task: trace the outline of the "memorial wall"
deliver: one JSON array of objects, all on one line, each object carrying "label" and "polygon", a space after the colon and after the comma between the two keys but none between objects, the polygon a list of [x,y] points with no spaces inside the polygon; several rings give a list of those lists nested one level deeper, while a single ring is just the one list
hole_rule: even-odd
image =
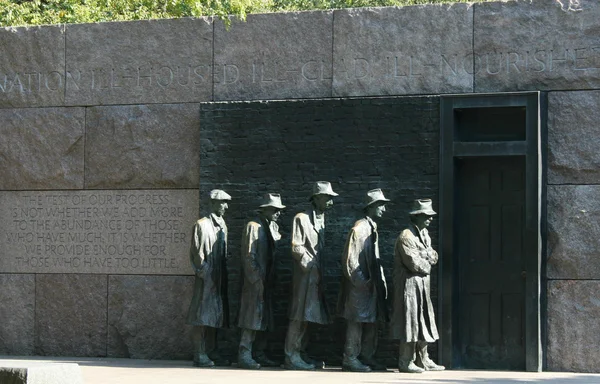
[{"label": "memorial wall", "polygon": [[[392,201],[380,226],[382,262],[391,275],[394,241],[404,222],[411,199],[430,196],[439,208],[439,104],[443,95],[540,91],[547,96],[547,126],[542,126],[543,180],[546,191],[542,267],[543,348],[547,370],[598,372],[600,357],[588,349],[600,343],[597,320],[600,313],[599,259],[600,159],[598,153],[600,110],[600,4],[594,0],[568,1],[542,0],[341,10],[248,16],[247,22],[234,20],[228,30],[219,19],[181,19],[0,29],[0,315],[0,355],[99,356],[191,360],[190,327],[184,324],[193,289],[193,273],[188,261],[192,224],[202,214],[206,214],[208,191],[219,186],[233,196],[226,219],[230,228],[231,311],[236,314],[239,301],[239,244],[243,222],[252,217],[261,193],[280,192],[287,208],[280,220],[284,246],[279,250],[275,332],[268,348],[281,357],[290,281],[289,236],[293,214],[307,208],[312,181],[329,180],[340,195],[327,220],[328,255],[325,276],[328,301],[333,309],[339,288],[341,248],[352,222],[360,217],[361,198],[370,188],[381,188]],[[317,330],[310,348],[312,353],[339,365],[343,341],[341,322]],[[396,346],[382,329],[378,355],[392,365],[397,355]],[[235,357],[239,335],[235,328],[220,335],[224,351]],[[431,232],[435,249],[439,249],[435,221]]]}]

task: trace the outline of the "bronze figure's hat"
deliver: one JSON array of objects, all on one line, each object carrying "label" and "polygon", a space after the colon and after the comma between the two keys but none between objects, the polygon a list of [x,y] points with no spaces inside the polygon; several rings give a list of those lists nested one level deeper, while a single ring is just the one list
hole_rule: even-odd
[{"label": "bronze figure's hat", "polygon": [[364,207],[365,208],[377,202],[387,202],[392,201],[384,197],[384,195],[381,189],[377,188],[378,189],[373,189],[367,192],[367,198]]},{"label": "bronze figure's hat", "polygon": [[331,185],[331,183],[326,181],[317,181],[313,186],[313,190],[310,199],[315,196],[321,194],[323,194],[331,196],[338,196],[338,194],[333,191]]},{"label": "bronze figure's hat", "polygon": [[281,198],[280,194],[270,193],[269,193],[265,195],[262,206],[260,204],[260,208],[269,207],[273,207],[278,209],[282,209],[286,206],[282,205]]},{"label": "bronze figure's hat", "polygon": [[231,200],[231,196],[224,191],[219,189],[215,189],[210,192],[210,199],[213,200]]},{"label": "bronze figure's hat", "polygon": [[418,199],[413,202],[412,210],[408,213],[411,215],[424,214],[431,216],[438,214],[432,209],[432,200],[430,199]]}]

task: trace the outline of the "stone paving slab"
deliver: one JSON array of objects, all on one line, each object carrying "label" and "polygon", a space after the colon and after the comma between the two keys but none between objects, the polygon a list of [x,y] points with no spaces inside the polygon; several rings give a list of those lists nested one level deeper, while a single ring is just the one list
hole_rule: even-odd
[{"label": "stone paving slab", "polygon": [[[264,369],[257,371],[241,370],[233,367],[225,369],[205,369],[193,368],[190,361],[143,360],[123,359],[61,359],[36,357],[19,359],[50,361],[75,362],[80,364],[86,384],[197,384],[238,384],[243,376],[244,384],[279,384],[283,381],[287,384],[330,384],[387,383],[402,384],[406,383],[429,384],[481,383],[496,384],[538,383],[543,384],[591,384],[600,382],[600,374],[586,374],[563,372],[542,372],[538,373],[524,372],[455,370],[414,375],[398,373],[396,370],[385,373],[358,373],[342,372],[339,366],[312,372],[288,371],[280,369]],[[0,365],[6,362],[7,357],[0,357]]]},{"label": "stone paving slab", "polygon": [[75,363],[34,362],[30,361],[0,361],[0,383],[5,384],[84,384],[80,367]]}]

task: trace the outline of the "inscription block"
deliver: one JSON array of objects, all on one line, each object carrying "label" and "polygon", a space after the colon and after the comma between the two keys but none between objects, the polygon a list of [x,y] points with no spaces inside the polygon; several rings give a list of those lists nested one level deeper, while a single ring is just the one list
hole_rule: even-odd
[{"label": "inscription block", "polygon": [[173,359],[190,360],[193,349],[191,341],[191,326],[187,326],[185,321],[192,295],[194,278],[190,276],[109,276],[108,301],[108,333],[107,354],[111,357],[120,357],[150,359]]},{"label": "inscription block", "polygon": [[600,213],[600,185],[556,185],[548,187],[548,250],[547,273],[549,279],[597,279],[600,274],[600,242],[598,224],[598,217]]},{"label": "inscription block", "polygon": [[523,90],[582,89],[598,88],[600,84],[600,31],[597,26],[600,15],[600,3],[595,0],[561,1],[521,1],[479,3],[474,5],[474,14],[475,26],[474,30],[475,52],[474,58],[475,92],[487,92]]},{"label": "inscription block", "polygon": [[597,330],[600,313],[600,301],[597,296],[600,289],[600,281],[557,280],[548,282],[548,330],[547,357],[548,371],[599,372],[600,360],[600,355],[592,350],[600,343],[600,334]]},{"label": "inscription block", "polygon": [[553,184],[600,184],[600,139],[597,129],[600,118],[600,91],[580,91],[576,92],[549,92],[548,109],[548,183]]},{"label": "inscription block", "polygon": [[108,189],[129,188],[197,188],[199,184],[199,165],[200,121],[198,104],[170,104],[168,105],[146,105],[103,107],[93,107],[87,109],[86,160],[86,188],[104,188]]},{"label": "inscription block", "polygon": [[180,18],[168,20],[153,20],[73,25],[67,25],[66,62],[66,104],[73,105],[119,104],[209,101],[212,97],[212,24],[209,19]]},{"label": "inscription block", "polygon": [[393,95],[433,93],[472,92],[472,7],[465,4],[439,5],[352,9],[335,11],[334,36],[334,67],[333,96],[343,96]]},{"label": "inscription block", "polygon": [[0,168],[0,189],[67,189],[83,187],[84,143],[84,132],[85,112],[84,108],[26,108],[22,109],[0,109],[0,157],[2,166]]},{"label": "inscription block", "polygon": [[49,273],[88,273],[190,275],[189,252],[191,228],[198,216],[198,192],[189,190],[142,190],[138,191],[63,191],[41,192],[0,192],[0,255],[0,270],[4,272]]},{"label": "inscription block", "polygon": [[60,106],[64,104],[65,68],[65,41],[64,26],[42,26],[38,27],[18,28],[0,28],[0,45],[2,54],[0,54],[0,107]]},{"label": "inscription block", "polygon": [[331,97],[332,30],[333,12],[310,12],[255,15],[249,15],[245,22],[234,20],[228,31],[222,22],[215,22],[215,57],[214,76],[215,100],[236,100]]},{"label": "inscription block", "polygon": [[107,275],[47,274],[37,274],[36,278],[35,355],[62,356],[93,356],[102,357],[106,355],[107,315]]},{"label": "inscription block", "polygon": [[29,274],[2,274],[0,277],[0,318],[2,325],[0,328],[0,355],[32,355],[34,350],[35,275]]}]

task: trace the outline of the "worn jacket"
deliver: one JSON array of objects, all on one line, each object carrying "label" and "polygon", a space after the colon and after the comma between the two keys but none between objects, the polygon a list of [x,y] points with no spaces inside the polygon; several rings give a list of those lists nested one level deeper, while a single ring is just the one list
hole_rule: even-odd
[{"label": "worn jacket", "polygon": [[275,244],[280,238],[277,224],[273,222],[269,223],[264,220],[254,220],[247,224],[242,235],[241,258],[242,273],[243,277],[239,319],[238,324],[240,328],[264,331],[273,327],[272,295],[274,276],[274,254]]},{"label": "worn jacket", "polygon": [[438,254],[431,246],[431,240],[425,228],[420,233],[416,226],[412,225],[410,227],[402,231],[397,239],[395,247],[394,276],[394,291],[393,310],[391,324],[391,337],[402,342],[413,342],[420,341],[433,342],[439,338],[434,316],[434,311],[430,295],[430,279],[431,267],[438,262]]},{"label": "worn jacket", "polygon": [[350,232],[347,239],[341,262],[342,268],[342,285],[338,302],[338,313],[347,321],[373,323],[379,320],[388,321],[386,300],[387,296],[387,286],[383,270],[380,264],[378,245],[377,226],[368,216],[356,222]]},{"label": "worn jacket", "polygon": [[227,327],[229,319],[227,288],[227,270],[226,266],[227,244],[227,228],[224,221],[212,213],[210,216],[202,218],[194,224],[190,250],[190,260],[195,272],[195,281],[193,295],[187,317],[187,324],[215,327]]},{"label": "worn jacket", "polygon": [[291,251],[293,263],[292,296],[290,302],[289,319],[299,321],[306,321],[321,324],[327,324],[330,320],[329,312],[326,303],[322,279],[323,263],[324,227],[317,229],[315,210],[311,210],[297,214],[294,218],[292,226],[292,238]]}]

